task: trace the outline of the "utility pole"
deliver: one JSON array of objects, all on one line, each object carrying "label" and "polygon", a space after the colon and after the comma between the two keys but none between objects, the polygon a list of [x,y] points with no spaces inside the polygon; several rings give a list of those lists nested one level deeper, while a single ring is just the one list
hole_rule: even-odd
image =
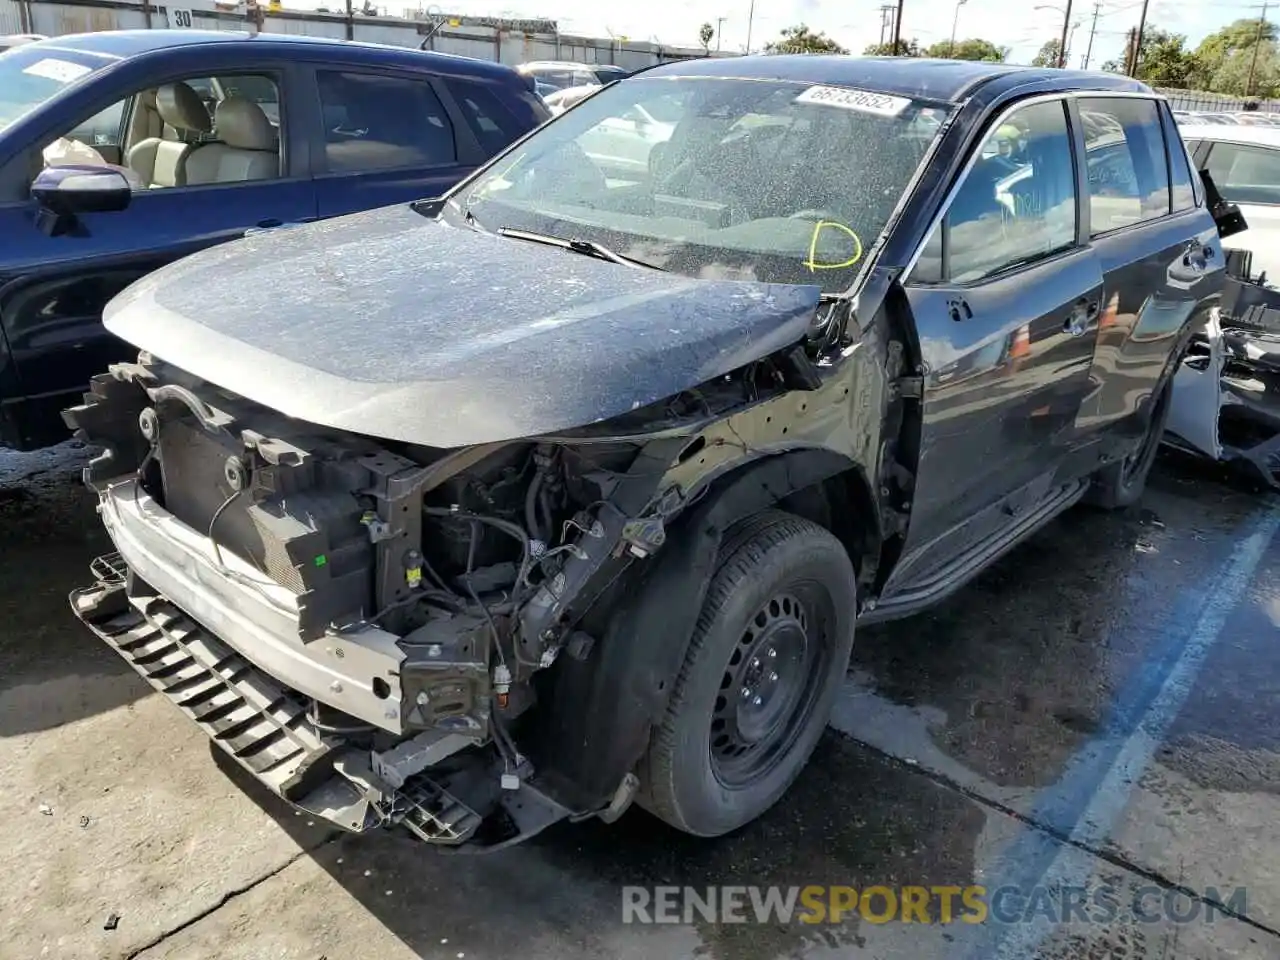
[{"label": "utility pole", "polygon": [[1072,0],[1067,0],[1064,14],[1064,18],[1058,56],[1058,68],[1064,68],[1066,65],[1066,50],[1068,43],[1068,35],[1072,6]]},{"label": "utility pole", "polygon": [[881,15],[880,42],[881,49],[887,44],[891,29],[895,7],[891,4],[885,4],[879,7]]},{"label": "utility pole", "polygon": [[1088,70],[1091,59],[1092,46],[1096,32],[1096,28],[1102,4],[1097,0],[1094,5],[1092,22],[1086,52],[1083,59],[1082,65],[1082,69]]},{"label": "utility pole", "polygon": [[903,11],[904,0],[897,0],[896,14],[894,20],[893,28],[892,51],[892,56],[897,56],[900,48],[901,23]]},{"label": "utility pole", "polygon": [[1245,90],[1245,97],[1251,96],[1256,69],[1258,54],[1261,44],[1262,36],[1266,21],[1266,13],[1270,3],[1265,1],[1261,6],[1257,32],[1247,80]]},{"label": "utility pole", "polygon": [[953,27],[950,40],[948,52],[948,57],[954,57],[955,51],[955,45],[960,7],[965,4],[968,0],[956,0],[955,12],[953,19]]},{"label": "utility pole", "polygon": [[1141,49],[1148,9],[1148,0],[1143,0],[1139,23],[1134,35],[1132,59],[1132,66],[1128,72],[1130,76],[1137,77],[1140,61]]},{"label": "utility pole", "polygon": [[1135,48],[1135,42],[1136,30],[1131,27],[1126,33],[1126,39],[1124,71],[1126,75],[1132,76],[1134,72]]},{"label": "utility pole", "polygon": [[751,46],[752,30],[754,15],[754,0],[751,0],[749,11],[747,35],[746,48],[746,52],[749,56],[751,52]]},{"label": "utility pole", "polygon": [[717,18],[716,35],[716,53],[720,52],[721,48],[721,37],[722,25],[727,20],[726,16]]}]

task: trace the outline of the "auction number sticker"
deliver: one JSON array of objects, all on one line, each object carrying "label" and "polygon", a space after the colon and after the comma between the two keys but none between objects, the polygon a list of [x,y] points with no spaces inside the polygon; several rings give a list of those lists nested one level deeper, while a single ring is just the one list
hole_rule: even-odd
[{"label": "auction number sticker", "polygon": [[874,92],[845,87],[827,86],[812,86],[795,98],[795,102],[825,105],[860,112],[889,117],[898,116],[911,103],[910,99]]},{"label": "auction number sticker", "polygon": [[81,64],[59,59],[47,58],[37,61],[26,68],[22,71],[26,74],[66,83],[72,82],[89,73],[90,68]]}]

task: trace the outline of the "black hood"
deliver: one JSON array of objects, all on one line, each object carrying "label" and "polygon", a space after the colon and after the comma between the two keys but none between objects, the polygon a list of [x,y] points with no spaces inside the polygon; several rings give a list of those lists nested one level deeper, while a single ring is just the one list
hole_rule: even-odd
[{"label": "black hood", "polygon": [[187,372],[290,416],[342,430],[442,448],[504,440],[588,425],[655,402],[767,355],[803,337],[819,303],[820,287],[701,279],[619,265],[547,246],[453,227],[425,219],[406,207],[395,207],[250,237],[197,254],[145,277],[111,302],[104,314],[109,331]]}]

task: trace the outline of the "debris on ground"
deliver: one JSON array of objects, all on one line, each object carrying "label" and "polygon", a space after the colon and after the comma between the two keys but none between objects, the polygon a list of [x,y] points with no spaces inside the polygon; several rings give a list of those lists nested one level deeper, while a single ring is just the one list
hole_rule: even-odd
[{"label": "debris on ground", "polygon": [[49,816],[53,816],[53,809],[48,803],[40,803],[38,807],[39,812],[44,815]]},{"label": "debris on ground", "polygon": [[104,930],[111,931],[117,929],[121,916],[113,912],[108,917],[104,925]]}]

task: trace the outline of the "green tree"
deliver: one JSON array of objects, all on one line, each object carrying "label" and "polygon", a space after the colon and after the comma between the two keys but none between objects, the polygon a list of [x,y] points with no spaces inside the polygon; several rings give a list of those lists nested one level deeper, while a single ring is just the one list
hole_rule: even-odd
[{"label": "green tree", "polygon": [[1059,39],[1054,39],[1044,43],[1032,61],[1030,65],[1042,67],[1057,67],[1059,63],[1061,47]]},{"label": "green tree", "polygon": [[814,33],[807,25],[802,24],[782,29],[779,39],[765,44],[765,53],[776,54],[809,53],[848,54],[848,50],[821,31]]},{"label": "green tree", "polygon": [[1205,38],[1195,50],[1195,64],[1191,78],[1196,85],[1212,91],[1237,95],[1269,95],[1276,87],[1279,80],[1277,62],[1277,27],[1269,21],[1254,19],[1239,19]]},{"label": "green tree", "polygon": [[[1195,85],[1198,63],[1196,55],[1186,47],[1186,37],[1152,26],[1145,30],[1139,52],[1137,78],[1153,86],[1186,88]],[[1115,72],[1123,71],[1123,64],[1118,64]]]},{"label": "green tree", "polygon": [[873,44],[866,47],[863,52],[863,56],[886,56],[921,57],[925,55],[917,40],[913,38],[909,41],[900,39],[895,53],[892,41],[881,44]]},{"label": "green tree", "polygon": [[927,48],[923,55],[932,58],[946,58],[971,61],[1004,62],[1010,52],[1008,47],[999,47],[987,40],[978,38],[956,40],[953,48],[950,41],[940,41]]},{"label": "green tree", "polygon": [[699,39],[705,51],[709,53],[710,44],[715,34],[715,29],[712,24],[708,22],[704,22],[699,29]]}]

